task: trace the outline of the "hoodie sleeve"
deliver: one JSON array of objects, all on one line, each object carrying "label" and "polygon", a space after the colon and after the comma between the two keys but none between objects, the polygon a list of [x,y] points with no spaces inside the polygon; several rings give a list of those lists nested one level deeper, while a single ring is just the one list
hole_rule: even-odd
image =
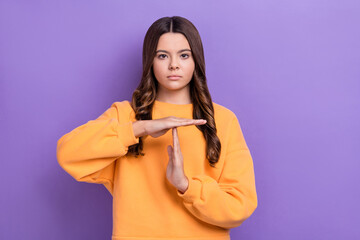
[{"label": "hoodie sleeve", "polygon": [[139,138],[135,137],[132,126],[132,122],[128,116],[127,105],[126,101],[112,103],[114,104],[95,120],[91,120],[84,124],[74,129],[60,138],[57,143],[57,160],[60,166],[76,180],[82,182],[103,184],[112,195],[113,189],[113,181],[116,159],[126,154],[129,146],[139,142]]},{"label": "hoodie sleeve", "polygon": [[257,195],[255,185],[255,178],[252,158],[244,138],[236,115],[234,114],[228,134],[229,138],[226,149],[225,156],[225,160],[221,175],[218,181],[207,175],[196,175],[188,178],[189,182],[188,188],[183,194],[177,191],[178,196],[182,197],[184,206],[196,217],[203,221],[213,225],[228,229],[240,226],[254,211],[257,207]]}]

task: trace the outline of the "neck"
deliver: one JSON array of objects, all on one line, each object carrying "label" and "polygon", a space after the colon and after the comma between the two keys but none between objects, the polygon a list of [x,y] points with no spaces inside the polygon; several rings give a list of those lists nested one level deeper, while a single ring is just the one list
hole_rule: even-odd
[{"label": "neck", "polygon": [[190,94],[188,89],[184,89],[184,91],[174,91],[170,93],[165,93],[164,91],[160,91],[157,93],[156,100],[163,102],[175,104],[189,104],[193,103],[191,101]]}]

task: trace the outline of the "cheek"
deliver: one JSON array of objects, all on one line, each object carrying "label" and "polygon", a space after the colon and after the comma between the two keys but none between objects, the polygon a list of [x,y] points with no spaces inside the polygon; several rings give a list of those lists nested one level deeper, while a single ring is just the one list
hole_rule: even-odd
[{"label": "cheek", "polygon": [[155,75],[159,75],[163,73],[164,71],[164,64],[163,62],[155,61],[154,60],[153,66],[153,70]]},{"label": "cheek", "polygon": [[185,66],[184,64],[184,70],[186,71],[187,75],[192,75],[194,71],[195,67],[195,66],[194,62],[189,62],[188,64],[187,62]]},{"label": "cheek", "polygon": [[153,64],[153,71],[155,76],[158,76],[159,74],[159,64],[155,62]]}]

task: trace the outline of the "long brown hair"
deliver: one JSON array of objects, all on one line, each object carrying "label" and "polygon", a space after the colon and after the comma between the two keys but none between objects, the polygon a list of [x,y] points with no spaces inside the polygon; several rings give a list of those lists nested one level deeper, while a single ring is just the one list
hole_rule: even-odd
[{"label": "long brown hair", "polygon": [[[207,85],[205,70],[205,62],[202,42],[198,31],[194,25],[187,19],[179,16],[164,17],[157,20],[150,26],[145,36],[143,46],[143,53],[142,57],[143,69],[141,81],[136,89],[133,93],[132,98],[131,105],[135,113],[136,120],[152,120],[152,110],[156,97],[158,84],[154,75],[152,66],[156,51],[158,41],[161,35],[169,32],[180,33],[184,35],[189,43],[195,63],[195,67],[193,77],[190,82],[190,96],[193,107],[193,119],[206,119],[208,123],[201,125],[195,125],[203,134],[206,141],[206,156],[211,167],[215,167],[215,165],[218,161],[221,150],[221,144],[219,139],[216,134],[217,130],[214,118],[214,110],[210,94]],[[145,154],[140,151],[144,148],[141,136],[138,143],[128,147],[128,153],[132,154],[136,156]]]}]

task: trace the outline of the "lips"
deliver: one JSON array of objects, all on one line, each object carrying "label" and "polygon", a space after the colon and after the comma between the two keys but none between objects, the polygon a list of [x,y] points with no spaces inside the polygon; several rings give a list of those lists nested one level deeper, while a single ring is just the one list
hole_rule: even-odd
[{"label": "lips", "polygon": [[180,79],[182,77],[178,75],[169,75],[168,78],[174,80]]}]

